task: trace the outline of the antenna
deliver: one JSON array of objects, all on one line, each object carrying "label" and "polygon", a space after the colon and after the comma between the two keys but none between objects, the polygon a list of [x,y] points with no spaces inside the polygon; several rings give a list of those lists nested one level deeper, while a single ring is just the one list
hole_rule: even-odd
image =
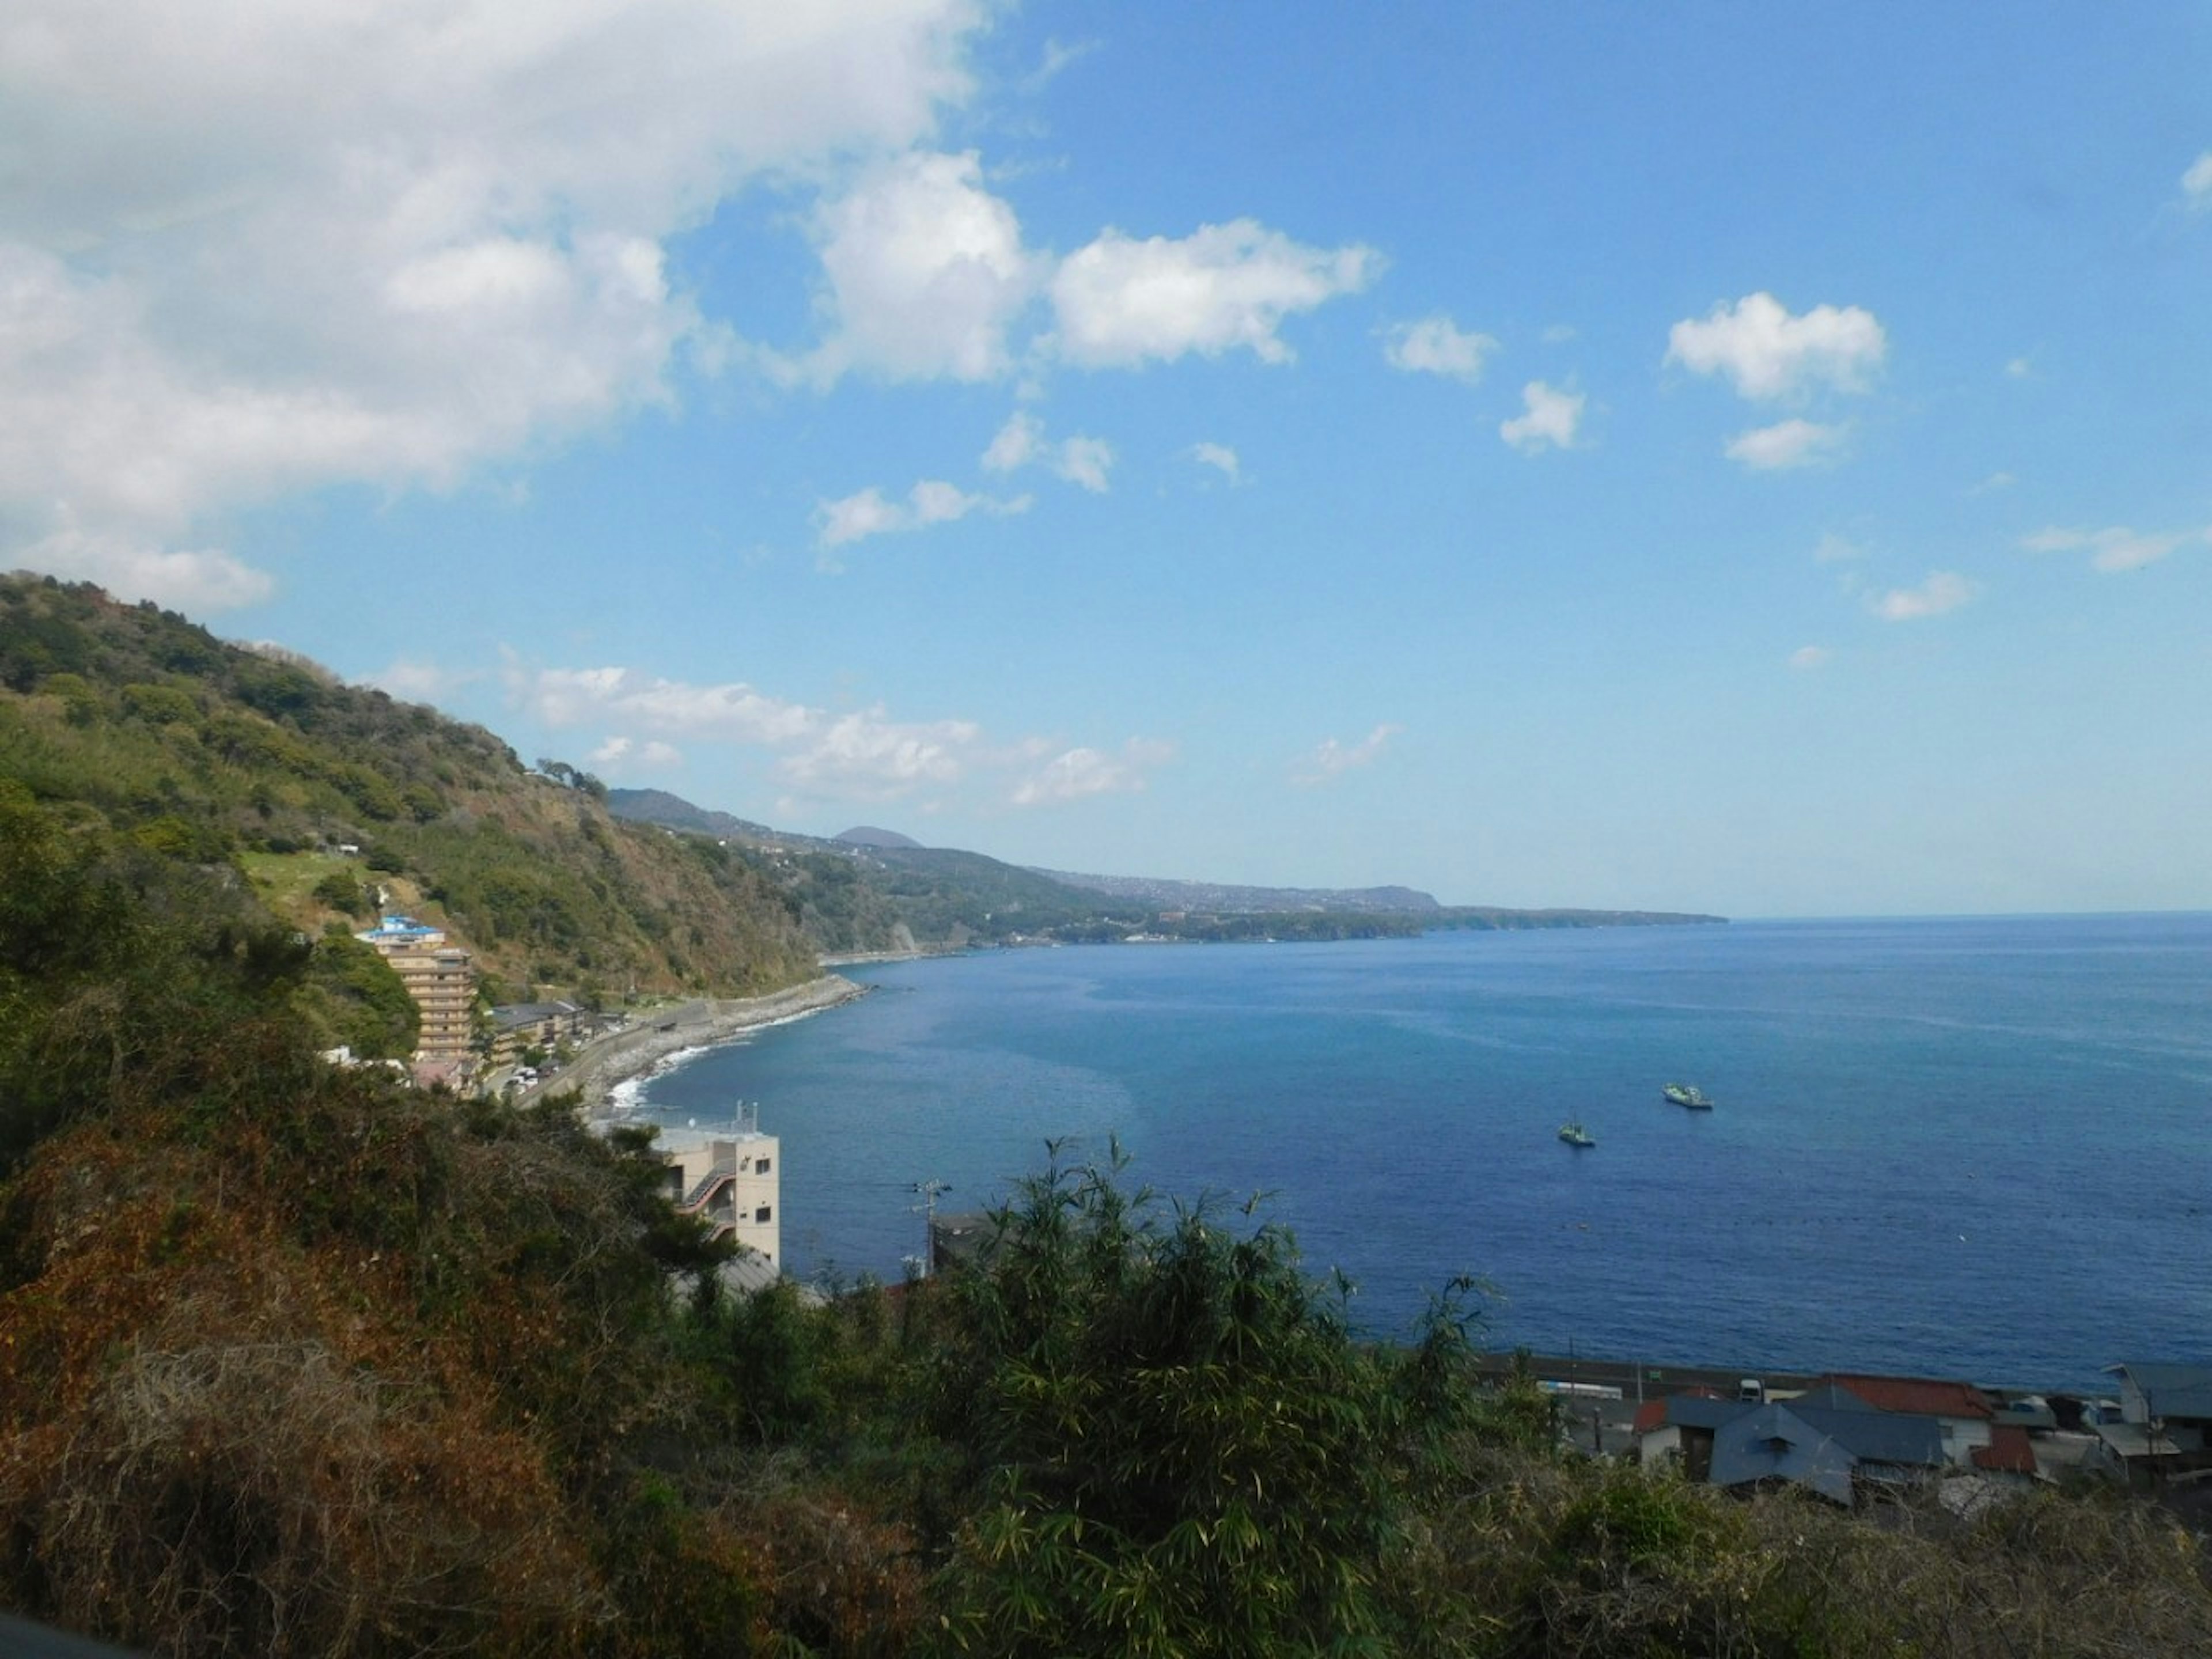
[{"label": "antenna", "polygon": [[921,1258],[921,1276],[926,1278],[933,1273],[936,1265],[936,1237],[934,1231],[934,1217],[939,1196],[952,1189],[951,1182],[933,1178],[914,1183],[912,1191],[922,1195],[923,1204],[914,1207],[914,1212],[925,1215],[925,1249]]}]

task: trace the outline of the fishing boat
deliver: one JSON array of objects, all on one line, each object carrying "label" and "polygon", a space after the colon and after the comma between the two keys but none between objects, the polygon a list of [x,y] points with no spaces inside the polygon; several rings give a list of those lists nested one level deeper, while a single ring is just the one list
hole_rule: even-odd
[{"label": "fishing boat", "polygon": [[1592,1147],[1596,1145],[1595,1138],[1588,1132],[1580,1122],[1571,1121],[1560,1126],[1557,1136],[1561,1141],[1578,1149]]},{"label": "fishing boat", "polygon": [[1667,1101],[1691,1110],[1712,1110],[1714,1102],[1698,1087],[1674,1083],[1664,1085],[1662,1092]]}]

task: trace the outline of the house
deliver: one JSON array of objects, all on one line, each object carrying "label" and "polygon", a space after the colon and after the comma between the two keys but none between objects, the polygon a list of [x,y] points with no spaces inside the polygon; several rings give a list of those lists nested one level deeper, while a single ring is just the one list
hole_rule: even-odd
[{"label": "house", "polygon": [[1835,1410],[1865,1410],[1933,1419],[1938,1425],[1946,1461],[1955,1468],[1974,1467],[1976,1450],[1991,1446],[1998,1407],[1994,1398],[1971,1384],[1947,1380],[1862,1374],[1833,1373],[1817,1378],[1798,1403]]},{"label": "house", "polygon": [[1676,1395],[1651,1399],[1641,1404],[1633,1420],[1639,1462],[1651,1466],[1670,1456],[1680,1459],[1686,1479],[1702,1483],[1708,1471],[1713,1431],[1735,1413],[1717,1408],[1732,1405],[1715,1390],[1699,1385]]},{"label": "house", "polygon": [[2115,1473],[2157,1480],[2194,1470],[2212,1468],[2212,1365],[2135,1360],[2106,1367],[2106,1374],[2118,1376],[2121,1393],[2120,1421],[2096,1423],[2104,1466]]},{"label": "house", "polygon": [[780,1140],[758,1131],[749,1116],[730,1128],[664,1127],[653,1145],[665,1164],[665,1190],[672,1203],[684,1212],[702,1215],[711,1224],[714,1237],[732,1237],[773,1267],[781,1267]]},{"label": "house", "polygon": [[1800,1485],[1845,1505],[1872,1494],[1896,1491],[1938,1478],[1946,1463],[1942,1437],[1935,1419],[1883,1413],[1857,1401],[1842,1407],[1808,1404],[1804,1401],[1754,1402],[1723,1399],[1705,1390],[1649,1402],[1638,1412],[1639,1454],[1646,1463],[1679,1454],[1685,1479],[1743,1492],[1780,1482]]},{"label": "house", "polygon": [[588,1035],[596,1020],[591,1010],[563,1000],[495,1006],[490,1012],[493,1036],[490,1059],[494,1066],[511,1064],[526,1048],[537,1048],[550,1049],[564,1042],[578,1042]]}]

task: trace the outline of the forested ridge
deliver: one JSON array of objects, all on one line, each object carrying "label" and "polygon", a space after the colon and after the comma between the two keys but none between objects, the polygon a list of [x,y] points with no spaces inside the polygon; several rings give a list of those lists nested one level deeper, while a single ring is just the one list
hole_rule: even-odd
[{"label": "forested ridge", "polygon": [[234,878],[264,911],[313,935],[364,925],[378,898],[445,927],[474,952],[497,1001],[542,988],[595,1000],[659,993],[750,994],[793,983],[814,971],[802,900],[758,859],[695,837],[675,837],[613,818],[597,781],[558,762],[533,771],[491,733],[370,689],[344,685],[303,658],[227,644],[173,612],[118,603],[93,587],[16,575],[0,578],[0,773],[58,811],[108,827],[137,847]]}]

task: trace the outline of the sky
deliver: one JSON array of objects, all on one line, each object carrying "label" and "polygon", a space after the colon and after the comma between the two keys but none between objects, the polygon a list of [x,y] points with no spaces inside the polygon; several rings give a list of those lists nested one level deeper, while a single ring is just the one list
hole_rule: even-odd
[{"label": "sky", "polygon": [[492,728],[516,749],[794,831],[872,825],[1045,868],[1324,888],[1404,883],[1450,902],[1691,909],[1740,917],[2212,908],[2212,13],[2200,3],[1584,3],[998,4],[975,0],[13,0],[0,41],[0,563],[94,581]]}]

